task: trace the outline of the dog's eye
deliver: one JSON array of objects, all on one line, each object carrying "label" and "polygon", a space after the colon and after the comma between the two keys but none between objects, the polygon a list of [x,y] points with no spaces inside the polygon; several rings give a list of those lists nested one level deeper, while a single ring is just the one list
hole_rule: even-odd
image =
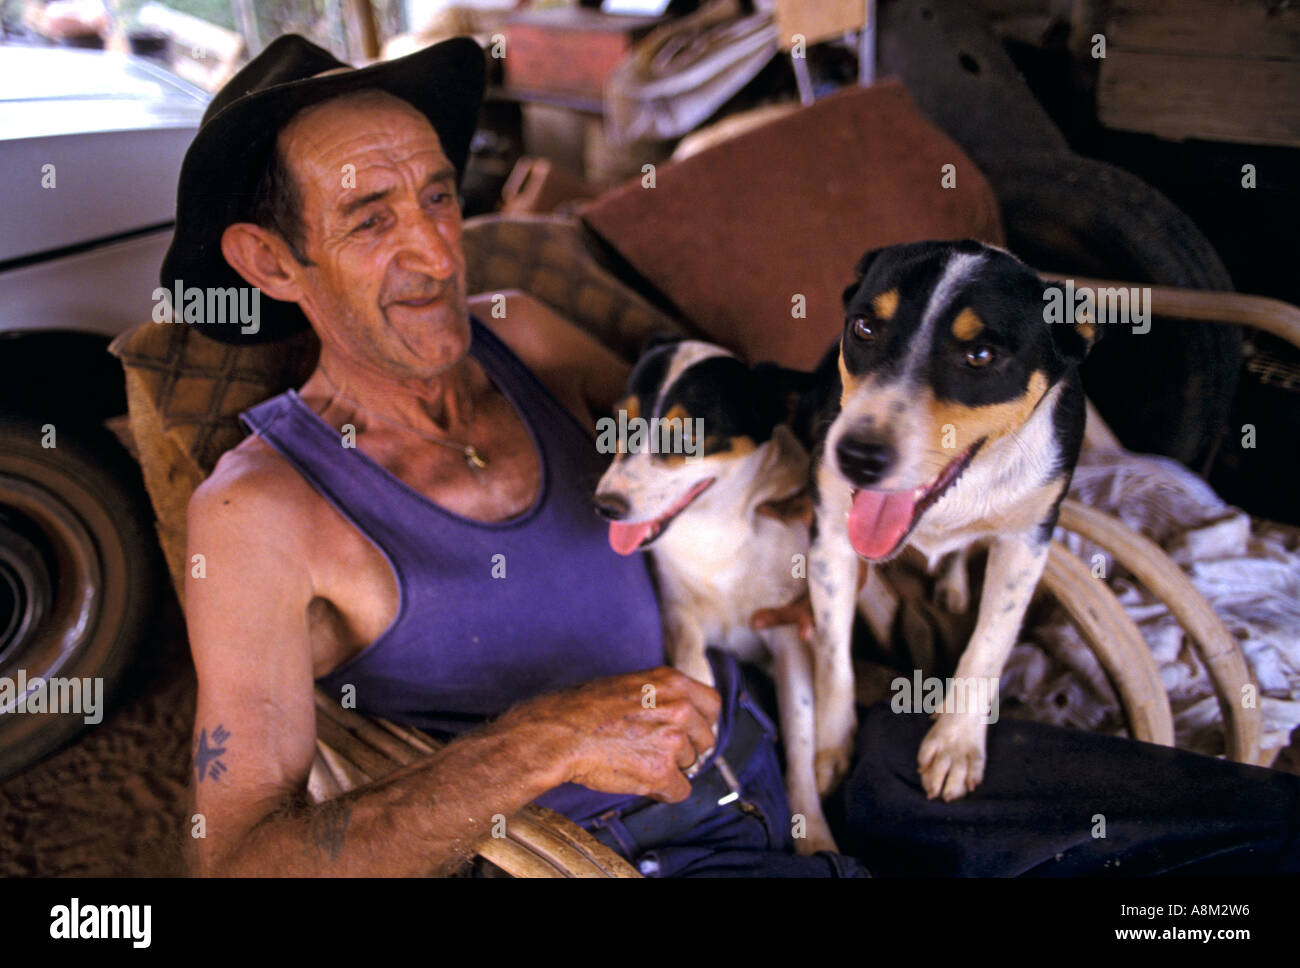
[{"label": "dog's eye", "polygon": [[854,335],[860,339],[870,341],[874,339],[876,335],[875,331],[867,317],[859,315],[852,318],[853,330]]},{"label": "dog's eye", "polygon": [[993,349],[985,345],[977,345],[967,350],[965,357],[967,364],[972,367],[979,368],[983,367],[992,362],[995,357]]}]

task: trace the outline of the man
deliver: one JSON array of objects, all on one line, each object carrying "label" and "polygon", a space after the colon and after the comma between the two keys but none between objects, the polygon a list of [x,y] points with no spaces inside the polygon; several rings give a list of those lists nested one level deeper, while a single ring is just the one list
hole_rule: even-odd
[{"label": "man", "polygon": [[[189,554],[205,556],[205,577],[187,579],[187,621],[198,678],[194,793],[208,836],[195,842],[197,869],[214,874],[412,875],[457,869],[497,817],[539,800],[580,821],[652,873],[865,874],[849,856],[794,857],[771,729],[728,662],[715,663],[718,691],[666,668],[654,595],[642,559],[613,556],[588,501],[603,460],[593,449],[593,414],[609,407],[622,388],[625,366],[588,336],[523,294],[507,293],[507,313],[489,329],[469,316],[485,304],[467,297],[456,193],[482,88],[483,56],[473,41],[452,41],[388,64],[353,72],[303,39],[276,40],[218,95],[182,168],[176,237],[163,269],[163,287],[254,285],[264,297],[259,332],[212,331],[218,339],[273,338],[308,322],[321,340],[320,361],[306,384],[244,413],[253,435],[223,457],[189,505]],[[1046,749],[1045,761],[999,755],[993,734],[985,800],[927,804],[913,774],[923,722],[875,712],[864,721],[861,759],[838,804],[844,845],[890,870],[1023,871],[1054,856],[1085,870],[1144,847],[1120,817],[1112,822],[1110,848],[1089,843],[1090,815],[1052,817],[1052,809],[1134,781],[1115,776],[1115,745],[1007,724],[1007,742]],[[455,738],[440,753],[321,806],[305,802],[305,782],[315,752],[314,684],[342,701]],[[1140,829],[1186,763],[1147,764],[1147,787],[1118,794]],[[1242,780],[1219,771],[1199,787],[1197,804],[1235,809]],[[1046,793],[1016,791],[1019,770],[1038,778],[1063,761],[1074,769]],[[1295,787],[1273,783],[1269,810],[1284,812]],[[1163,847],[1144,854],[1151,870],[1182,862]]]}]

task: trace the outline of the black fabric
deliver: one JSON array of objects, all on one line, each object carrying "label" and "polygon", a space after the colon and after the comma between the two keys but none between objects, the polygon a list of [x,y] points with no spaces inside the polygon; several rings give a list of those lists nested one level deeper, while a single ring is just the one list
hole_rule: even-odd
[{"label": "black fabric", "polygon": [[[844,783],[825,802],[827,817],[842,853],[801,856],[791,853],[789,836],[773,837],[771,824],[721,809],[675,842],[628,854],[644,874],[661,877],[931,877],[1227,875],[1300,873],[1300,777],[1146,743],[1008,718],[990,726],[985,780],[976,791],[953,803],[927,800],[915,766],[918,748],[932,722],[926,714],[897,714],[883,703],[858,710],[860,724],[853,768]],[[788,818],[774,749],[766,746],[745,767],[741,785],[748,790],[766,789],[766,814]],[[775,716],[775,694],[768,679],[745,665],[740,693]]]},{"label": "black fabric", "polygon": [[862,860],[878,876],[1026,876],[1300,873],[1300,777],[1146,743],[1017,720],[1004,720],[990,727],[985,781],[975,792],[953,803],[927,800],[916,770],[916,752],[931,723],[925,714],[895,714],[883,703],[860,712],[857,758],[850,776],[825,806],[841,850]]}]

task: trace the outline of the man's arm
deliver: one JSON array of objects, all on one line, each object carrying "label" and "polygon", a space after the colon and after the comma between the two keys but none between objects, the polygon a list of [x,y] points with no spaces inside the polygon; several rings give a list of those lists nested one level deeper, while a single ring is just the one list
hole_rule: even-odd
[{"label": "man's arm", "polygon": [[[189,508],[189,556],[204,555],[204,578],[186,577],[187,621],[199,683],[193,781],[196,812],[204,816],[205,837],[195,840],[194,867],[205,874],[346,875],[414,875],[455,870],[490,829],[495,813],[508,816],[553,786],[572,779],[599,790],[682,800],[690,791],[681,771],[712,745],[718,695],[669,668],[633,673],[520,704],[493,723],[386,778],[318,806],[307,803],[305,785],[315,752],[314,675],[306,609],[314,597],[304,543],[315,532],[291,492],[295,484],[265,462],[232,452],[196,492]],[[656,686],[655,709],[641,706],[643,685]]]}]

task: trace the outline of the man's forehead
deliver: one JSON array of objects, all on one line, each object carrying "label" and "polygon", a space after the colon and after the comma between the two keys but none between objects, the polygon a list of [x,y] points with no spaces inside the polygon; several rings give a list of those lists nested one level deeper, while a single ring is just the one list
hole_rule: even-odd
[{"label": "man's forehead", "polygon": [[405,153],[434,155],[445,161],[446,157],[437,134],[428,119],[410,103],[384,91],[370,89],[343,95],[304,109],[279,132],[278,143],[290,170],[301,173],[345,159],[361,160],[367,153],[397,147]]}]

